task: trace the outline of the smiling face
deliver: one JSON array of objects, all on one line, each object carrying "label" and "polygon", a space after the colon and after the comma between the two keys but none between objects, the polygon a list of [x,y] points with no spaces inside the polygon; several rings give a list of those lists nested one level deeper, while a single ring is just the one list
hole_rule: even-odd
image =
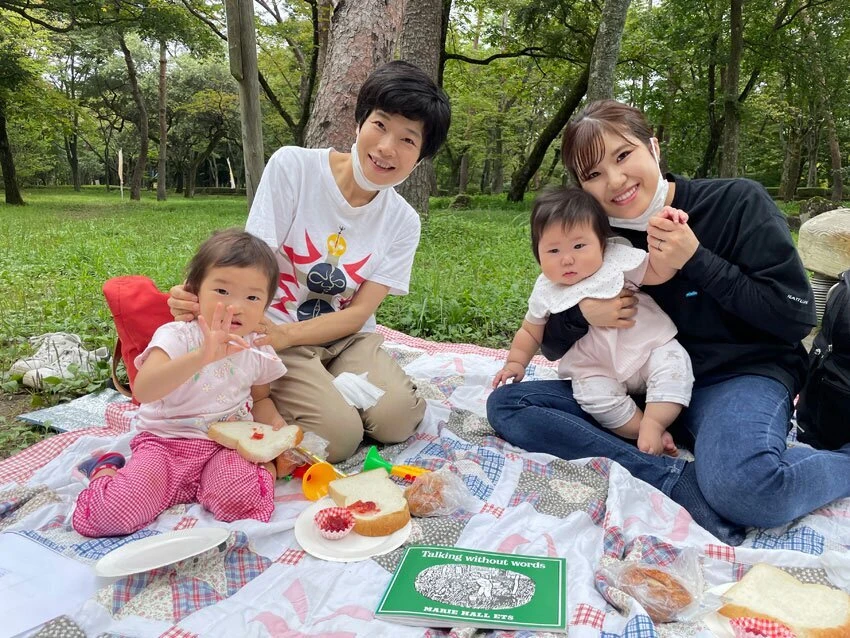
[{"label": "smiling face", "polygon": [[228,306],[232,306],[234,310],[233,320],[229,331],[240,336],[244,336],[255,331],[263,318],[268,298],[269,281],[266,274],[257,267],[212,267],[207,272],[201,283],[198,293],[201,314],[207,322],[211,323],[217,304],[221,302],[226,311]]},{"label": "smiling face", "polygon": [[602,206],[608,216],[623,219],[633,219],[638,217],[647,209],[656,191],[660,172],[656,161],[648,147],[635,138],[627,135],[624,137],[609,131],[602,133],[604,152],[600,161],[585,171],[579,178],[582,189],[593,195]]},{"label": "smiling face", "polygon": [[357,148],[359,160],[367,179],[379,185],[395,184],[408,177],[417,164],[424,139],[423,126],[422,122],[412,120],[398,114],[392,114],[376,109],[367,116],[360,127],[357,142]]},{"label": "smiling face", "polygon": [[590,224],[582,224],[567,228],[559,223],[551,223],[541,233],[538,248],[541,270],[545,277],[554,283],[568,285],[576,284],[598,271],[603,261],[603,245]]}]

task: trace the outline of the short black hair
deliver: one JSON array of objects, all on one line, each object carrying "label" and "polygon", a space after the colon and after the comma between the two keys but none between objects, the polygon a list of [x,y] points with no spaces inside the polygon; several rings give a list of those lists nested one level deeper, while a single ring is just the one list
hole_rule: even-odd
[{"label": "short black hair", "polygon": [[582,224],[588,224],[599,240],[603,250],[607,240],[614,235],[607,216],[601,205],[593,196],[579,188],[573,187],[558,187],[545,190],[535,200],[531,214],[531,241],[533,253],[538,263],[540,263],[538,244],[543,233],[551,224],[558,223],[566,230]]},{"label": "short black hair", "polygon": [[231,228],[215,232],[201,245],[187,267],[185,289],[193,294],[197,294],[204,279],[210,269],[221,267],[257,268],[267,276],[268,281],[266,307],[271,303],[277,289],[279,280],[279,268],[275,254],[265,242],[251,234],[238,228]]},{"label": "short black hair", "polygon": [[410,62],[398,60],[380,66],[368,76],[359,91],[355,109],[355,117],[358,127],[362,125],[368,116],[375,110],[382,110],[389,114],[398,114],[411,120],[423,122],[423,138],[419,159],[433,157],[445,141],[451,121],[451,108],[447,94],[421,69]]}]

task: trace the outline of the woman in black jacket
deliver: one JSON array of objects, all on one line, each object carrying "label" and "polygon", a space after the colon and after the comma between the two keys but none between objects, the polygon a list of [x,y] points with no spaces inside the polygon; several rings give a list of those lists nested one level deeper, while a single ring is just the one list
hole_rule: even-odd
[{"label": "woman in black jacket", "polygon": [[[562,153],[564,163],[580,186],[599,201],[619,235],[680,271],[669,283],[644,289],[676,323],[679,340],[691,356],[696,380],[691,403],[673,426],[693,436],[696,461],[640,453],[633,443],[599,427],[574,401],[569,380],[520,383],[501,387],[490,396],[486,409],[492,426],[503,439],[530,451],[548,452],[566,459],[607,456],[683,505],[698,523],[726,543],[740,544],[745,526],[770,527],[782,525],[838,498],[850,496],[850,445],[835,452],[785,447],[793,400],[800,388],[807,361],[801,341],[816,323],[812,291],[781,212],[760,184],[744,179],[688,179],[659,171],[659,147],[641,111],[611,100],[591,103],[564,131]],[[628,329],[638,308],[633,294],[626,290],[611,300],[588,300],[549,319],[541,348],[549,359],[558,359],[592,325]],[[666,205],[689,213],[687,225],[652,216]]]}]

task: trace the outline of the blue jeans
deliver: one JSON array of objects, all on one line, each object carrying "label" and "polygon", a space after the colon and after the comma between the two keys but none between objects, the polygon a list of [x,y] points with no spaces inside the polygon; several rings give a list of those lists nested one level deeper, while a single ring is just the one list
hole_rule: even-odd
[{"label": "blue jeans", "polygon": [[[850,496],[850,444],[835,452],[785,446],[792,404],[785,386],[767,377],[745,375],[727,379],[703,379],[693,390],[690,406],[682,412],[674,427],[685,427],[695,439],[693,473],[684,460],[641,453],[634,444],[599,427],[575,402],[570,381],[541,381],[504,385],[491,394],[487,403],[487,416],[493,428],[504,440],[529,451],[549,453],[568,460],[589,457],[608,457],[625,467],[632,475],[652,485],[681,503],[700,525],[709,513],[697,511],[707,503],[721,517],[743,526],[772,527],[785,524],[839,498]],[[677,485],[683,477],[697,486]],[[696,493],[698,502],[684,495]]]}]

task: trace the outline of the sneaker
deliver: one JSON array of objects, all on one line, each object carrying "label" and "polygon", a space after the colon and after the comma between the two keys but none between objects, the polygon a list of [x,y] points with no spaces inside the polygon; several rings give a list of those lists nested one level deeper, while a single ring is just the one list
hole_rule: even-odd
[{"label": "sneaker", "polygon": [[124,456],[117,452],[108,452],[96,457],[92,457],[81,463],[76,467],[75,474],[85,478],[85,482],[90,481],[92,476],[102,469],[108,468],[118,470],[124,466],[126,461]]}]

